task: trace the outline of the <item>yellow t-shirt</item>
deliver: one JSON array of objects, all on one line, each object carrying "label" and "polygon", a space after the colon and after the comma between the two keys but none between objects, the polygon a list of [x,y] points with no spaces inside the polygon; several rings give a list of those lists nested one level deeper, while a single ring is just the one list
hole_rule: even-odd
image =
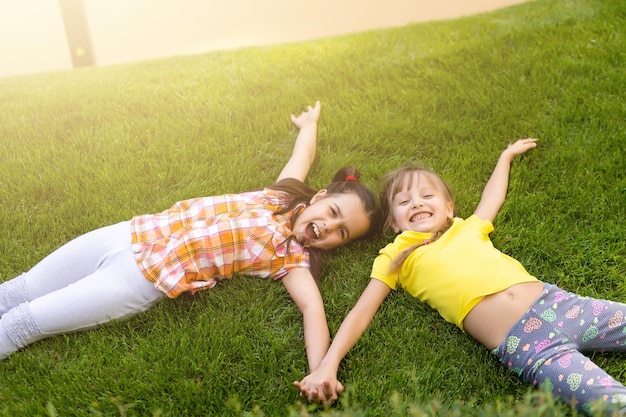
[{"label": "yellow t-shirt", "polygon": [[387,284],[392,290],[400,286],[416,298],[428,304],[439,312],[444,319],[456,325],[463,331],[463,321],[466,316],[485,296],[499,292],[519,283],[537,281],[535,277],[531,276],[519,262],[496,249],[491,242],[488,236],[493,230],[492,222],[482,220],[474,215],[467,219],[455,218],[452,226],[435,242],[420,247],[411,254],[397,271],[390,271],[390,265],[405,249],[416,243],[430,238],[433,234],[410,231],[406,231],[397,236],[394,241],[381,250],[373,265],[371,277]]}]

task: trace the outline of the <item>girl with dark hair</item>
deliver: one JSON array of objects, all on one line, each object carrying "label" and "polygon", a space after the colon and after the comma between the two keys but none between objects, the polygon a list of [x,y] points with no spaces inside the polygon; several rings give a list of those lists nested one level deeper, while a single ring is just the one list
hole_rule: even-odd
[{"label": "girl with dark hair", "polygon": [[341,168],[327,189],[312,190],[304,182],[315,156],[318,122],[321,106],[319,101],[298,116],[291,115],[292,122],[300,129],[290,158],[274,184],[257,191],[198,198],[177,202],[169,209],[157,214],[140,215],[126,221],[90,232],[71,241],[49,255],[27,272],[0,285],[0,359],[4,359],[17,350],[34,342],[51,336],[90,328],[109,321],[128,317],[146,310],[166,297],[174,298],[185,292],[213,288],[219,281],[241,274],[281,280],[303,315],[305,344],[310,369],[315,370],[329,346],[329,334],[322,300],[316,281],[318,252],[338,247],[367,235],[376,225],[377,208],[374,197],[359,180],[359,172],[352,168]]}]

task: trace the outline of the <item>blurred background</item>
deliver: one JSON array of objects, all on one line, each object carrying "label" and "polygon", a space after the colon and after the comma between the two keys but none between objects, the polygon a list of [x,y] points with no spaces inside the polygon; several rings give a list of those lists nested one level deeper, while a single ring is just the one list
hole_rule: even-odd
[{"label": "blurred background", "polygon": [[49,71],[96,65],[108,65],[176,55],[195,54],[218,49],[230,49],[244,46],[265,45],[305,40],[402,25],[423,21],[453,18],[491,10],[522,2],[527,0],[382,0],[96,0],[0,0],[0,77]]}]

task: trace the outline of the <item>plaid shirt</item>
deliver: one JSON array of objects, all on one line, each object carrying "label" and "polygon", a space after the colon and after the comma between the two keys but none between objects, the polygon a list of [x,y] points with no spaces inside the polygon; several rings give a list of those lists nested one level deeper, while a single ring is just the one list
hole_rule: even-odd
[{"label": "plaid shirt", "polygon": [[294,239],[284,243],[291,235],[291,217],[293,210],[279,215],[275,214],[286,206],[288,201],[285,193],[267,188],[261,191],[199,198],[178,202],[168,210],[158,214],[137,216],[131,220],[132,248],[137,262],[145,277],[170,298],[175,298],[183,292],[211,288],[220,280],[232,277],[233,273],[239,273],[278,279],[285,275],[293,268],[310,267],[309,252]]}]

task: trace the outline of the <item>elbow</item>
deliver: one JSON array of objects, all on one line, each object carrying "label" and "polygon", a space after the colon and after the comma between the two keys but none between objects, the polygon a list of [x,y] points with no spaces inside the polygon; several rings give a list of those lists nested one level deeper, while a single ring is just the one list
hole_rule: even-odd
[{"label": "elbow", "polygon": [[313,320],[320,320],[326,323],[326,319],[325,310],[323,305],[309,305],[301,309],[301,312],[304,320],[310,319]]},{"label": "elbow", "polygon": [[326,323],[326,318],[324,306],[322,300],[308,300],[304,302],[298,306],[301,313],[304,321],[309,321],[320,320]]}]

